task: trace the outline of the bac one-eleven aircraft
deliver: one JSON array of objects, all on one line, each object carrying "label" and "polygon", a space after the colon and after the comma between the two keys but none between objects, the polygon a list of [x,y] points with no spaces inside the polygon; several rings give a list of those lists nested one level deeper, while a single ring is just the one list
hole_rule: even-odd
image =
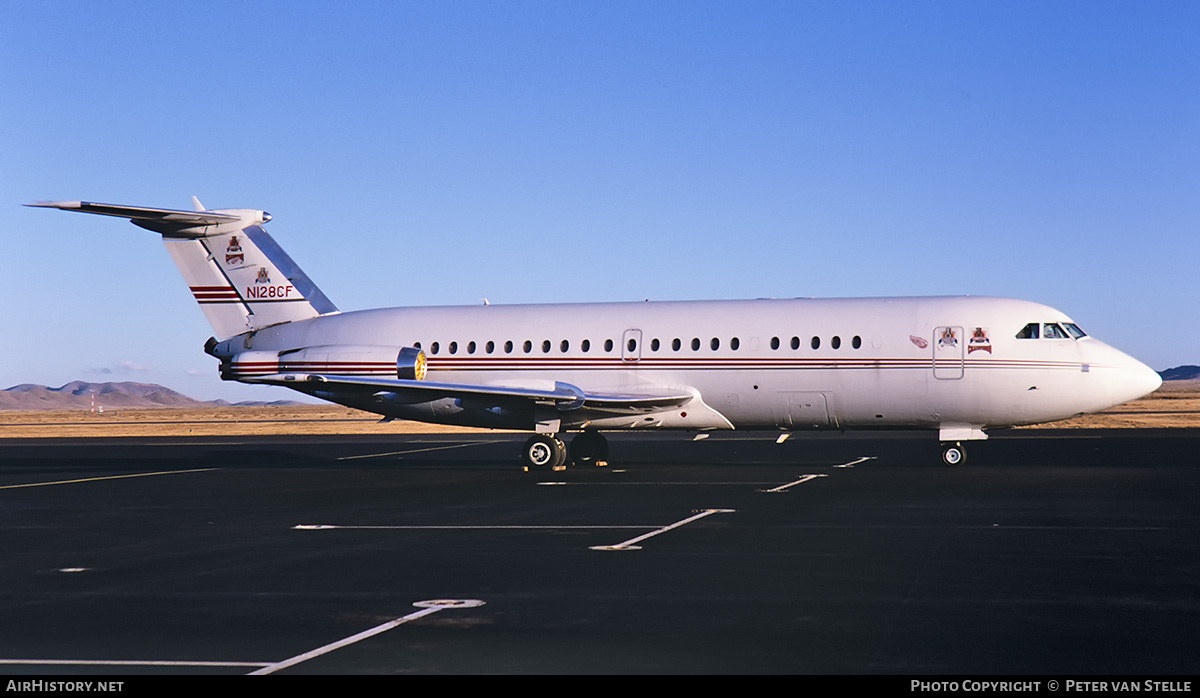
[{"label": "bac one-eleven aircraft", "polygon": [[[1062,312],[1033,302],[985,297],[866,298],[394,308],[340,312],[262,227],[272,217],[264,211],[241,209],[205,210],[194,197],[191,211],[71,201],[29,205],[125,218],[161,236],[215,332],[204,351],[219,359],[223,379],[284,386],[315,397],[392,418],[535,432],[524,446],[523,460],[532,467],[605,462],[608,449],[601,429],[766,430],[905,428],[938,430],[944,462],[954,466],[966,458],[962,442],[986,438],[986,429],[1052,421],[1101,410],[1153,392],[1162,382],[1152,369],[1085,333]],[[558,434],[577,430],[568,450]]]}]

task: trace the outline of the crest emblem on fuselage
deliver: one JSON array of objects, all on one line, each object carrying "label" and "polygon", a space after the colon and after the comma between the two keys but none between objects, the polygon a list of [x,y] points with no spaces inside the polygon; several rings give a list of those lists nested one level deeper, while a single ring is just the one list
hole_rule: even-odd
[{"label": "crest emblem on fuselage", "polygon": [[269,276],[268,271],[266,267],[260,267],[258,274],[255,280],[255,284],[270,284],[271,282]]},{"label": "crest emblem on fuselage", "polygon": [[972,336],[968,343],[968,354],[981,350],[992,354],[992,347],[985,328],[976,327],[973,332]]},{"label": "crest emblem on fuselage", "polygon": [[945,327],[938,341],[938,348],[941,349],[957,347],[958,341],[953,328]]}]

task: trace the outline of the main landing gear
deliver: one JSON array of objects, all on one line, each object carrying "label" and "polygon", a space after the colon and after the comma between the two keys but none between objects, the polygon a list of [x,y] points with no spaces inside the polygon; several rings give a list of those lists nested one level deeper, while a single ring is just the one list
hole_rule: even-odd
[{"label": "main landing gear", "polygon": [[966,461],[966,453],[965,449],[960,442],[955,442],[951,443],[942,443],[942,460],[945,465],[952,467],[960,465]]},{"label": "main landing gear", "polygon": [[598,432],[586,431],[575,436],[571,442],[569,451],[563,440],[552,434],[535,434],[528,439],[522,452],[522,460],[527,468],[547,468],[557,470],[565,468],[569,460],[578,465],[591,465],[602,466],[607,465],[608,451],[607,439]]}]

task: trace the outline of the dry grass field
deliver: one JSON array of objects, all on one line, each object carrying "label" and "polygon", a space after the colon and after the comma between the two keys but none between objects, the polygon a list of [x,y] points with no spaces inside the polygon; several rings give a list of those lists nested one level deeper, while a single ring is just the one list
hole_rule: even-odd
[{"label": "dry grass field", "polygon": [[1039,426],[1058,428],[1129,428],[1200,427],[1200,380],[1170,381],[1157,391],[1145,398],[1121,405],[1101,413],[1079,417]]},{"label": "dry grass field", "polygon": [[[0,411],[0,438],[57,437],[165,436],[225,436],[287,434],[375,434],[477,432],[486,430],[430,425],[399,420],[381,424],[377,416],[334,405],[294,406],[135,409],[107,410],[101,414],[78,410],[32,411]],[[1059,428],[1105,427],[1111,428],[1162,427],[1200,427],[1200,381],[1176,381],[1168,384],[1152,395],[1105,412],[1046,425]]]},{"label": "dry grass field", "polygon": [[173,436],[227,436],[293,434],[378,434],[476,432],[484,430],[434,425],[398,420],[382,424],[376,415],[335,405],[302,405],[294,406],[128,409],[106,410],[102,413],[74,410],[18,411],[0,411],[0,438],[57,437]]}]

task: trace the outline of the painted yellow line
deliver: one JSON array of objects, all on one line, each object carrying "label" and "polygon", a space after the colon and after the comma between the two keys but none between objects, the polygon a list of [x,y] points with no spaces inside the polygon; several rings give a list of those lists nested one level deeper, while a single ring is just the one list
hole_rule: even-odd
[{"label": "painted yellow line", "polygon": [[140,473],[77,479],[10,485],[0,485],[0,490],[44,486],[70,484],[107,480],[175,474],[201,472],[217,470],[219,468],[202,468],[195,469],[164,471],[145,473]]}]

